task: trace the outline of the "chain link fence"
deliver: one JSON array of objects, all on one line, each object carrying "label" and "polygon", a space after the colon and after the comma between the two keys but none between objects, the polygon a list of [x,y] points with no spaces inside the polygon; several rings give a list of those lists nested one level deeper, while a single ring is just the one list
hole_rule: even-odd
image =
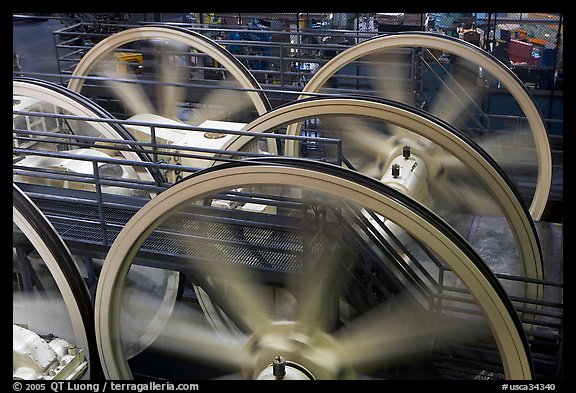
[{"label": "chain link fence", "polygon": [[[487,51],[512,68],[530,88],[547,90],[552,89],[562,89],[563,79],[563,19],[561,14],[539,13],[432,13],[427,15],[426,30],[441,32],[448,35],[458,37],[475,44]],[[526,71],[529,66],[531,72]]]},{"label": "chain link fence", "polygon": [[[563,103],[563,15],[556,13],[301,13],[267,14],[200,14],[196,13],[182,18],[192,22],[198,22],[213,26],[257,26],[264,31],[291,31],[290,43],[311,46],[307,49],[300,48],[299,56],[310,57],[318,60],[302,62],[301,66],[318,63],[320,67],[323,62],[334,56],[336,52],[325,50],[330,46],[351,46],[377,35],[405,31],[429,31],[459,38],[478,46],[509,67],[531,92],[552,136],[562,135]],[[493,112],[522,116],[514,101],[501,94],[493,102]],[[249,69],[259,68],[249,64]]]}]

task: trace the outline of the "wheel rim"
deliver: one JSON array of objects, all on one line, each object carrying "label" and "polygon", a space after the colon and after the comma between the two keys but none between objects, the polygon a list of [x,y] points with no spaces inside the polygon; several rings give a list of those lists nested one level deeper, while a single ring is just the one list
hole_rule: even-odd
[{"label": "wheel rim", "polygon": [[85,355],[89,362],[89,367],[85,375],[86,378],[97,378],[101,372],[100,363],[94,334],[94,318],[92,302],[86,285],[67,247],[47,219],[27,196],[21,191],[19,187],[13,184],[13,222],[30,242],[37,251],[48,268],[54,279],[65,303],[72,326],[76,346],[85,350]]},{"label": "wheel rim", "polygon": [[[26,78],[18,78],[13,81],[13,94],[17,96],[30,97],[56,106],[59,110],[63,110],[75,116],[101,119],[112,118],[104,109],[77,93],[68,89],[49,82]],[[163,325],[167,315],[169,315],[174,304],[178,289],[178,273],[164,277],[154,276],[157,281],[166,282],[165,293],[159,311],[149,322],[149,331],[157,330],[159,326]],[[89,123],[96,132],[100,133],[102,137],[113,141],[118,140],[130,141],[134,139],[128,131],[119,124],[99,122]],[[154,339],[154,335],[144,331],[140,337],[133,337],[133,341],[130,343],[128,353],[131,358],[147,347]],[[117,152],[126,160],[141,162],[150,162],[151,158],[137,145],[133,145],[131,150],[121,150]],[[163,181],[160,172],[142,167],[134,167],[134,173],[138,179],[148,182]],[[152,192],[146,192],[142,196],[151,198],[157,194]],[[83,131],[81,127],[77,127],[77,130]],[[111,193],[119,192],[113,189]],[[68,187],[65,183],[62,187]],[[148,275],[153,276],[153,272]]]},{"label": "wheel rim", "polygon": [[[82,92],[85,80],[81,77],[87,77],[101,63],[116,50],[122,46],[141,41],[154,40],[164,40],[191,48],[209,56],[231,74],[239,87],[235,94],[247,93],[250,103],[259,116],[271,109],[271,105],[260,85],[247,68],[230,52],[216,42],[196,32],[173,26],[146,26],[126,30],[112,35],[101,41],[88,51],[75,68],[72,79],[68,82],[68,86],[72,91]],[[158,120],[157,115],[145,112],[138,112],[131,119],[150,123],[169,124],[172,119]],[[269,151],[273,152],[277,150],[276,140],[270,138],[267,142]],[[235,106],[240,101],[244,100],[244,97],[237,97],[231,101],[228,97],[225,105]],[[239,113],[248,113],[250,108],[245,108]],[[225,144],[221,149],[229,149]],[[170,83],[164,86],[169,88]],[[212,127],[219,128],[218,124]],[[219,91],[219,88],[212,91]]]}]

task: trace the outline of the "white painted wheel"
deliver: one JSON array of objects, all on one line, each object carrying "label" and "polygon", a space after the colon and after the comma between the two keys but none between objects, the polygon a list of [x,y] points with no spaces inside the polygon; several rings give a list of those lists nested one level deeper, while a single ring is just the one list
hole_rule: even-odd
[{"label": "white painted wheel", "polygon": [[[115,150],[116,141],[122,141],[122,147],[134,140],[130,133],[119,124],[97,121],[61,120],[64,125],[69,125],[68,129],[54,120],[54,130],[47,126],[42,129],[34,126],[27,128],[33,131],[40,131],[74,135],[107,139],[106,143],[83,143],[89,147],[78,149],[67,150],[70,157],[67,161],[58,158],[57,165],[51,165],[51,169],[57,168],[63,172],[83,170],[92,176],[93,170],[90,162],[86,167],[85,162],[74,159],[78,155],[120,159],[135,162],[151,162],[148,154],[137,145],[131,145],[132,149],[122,150]],[[24,111],[38,112],[50,114],[60,114],[98,119],[107,119],[112,118],[107,112],[86,98],[73,91],[50,82],[26,78],[18,78],[13,81],[13,100],[21,101],[30,100],[30,104]],[[178,291],[179,277],[178,272],[172,273],[144,268],[134,274],[140,287],[148,286],[156,290],[162,289],[164,294],[158,303],[158,312],[140,323],[148,327],[131,336],[131,340],[127,342],[126,354],[130,357],[135,356],[147,347],[155,336],[149,332],[155,330],[164,323],[171,311]],[[155,181],[164,181],[158,171],[141,166],[119,165],[122,179],[143,181],[153,185]],[[40,163],[44,163],[48,160],[26,160],[27,157],[36,158],[37,156],[20,153],[14,155],[15,165],[30,166],[31,171],[42,169]],[[149,198],[155,197],[156,193],[139,190],[135,191],[119,187],[102,188],[104,192]],[[42,135],[33,139],[40,146],[17,146],[26,152],[32,149],[58,151],[54,144],[42,145]],[[78,185],[72,181],[55,181],[47,185],[76,189],[91,189],[83,184]],[[14,175],[14,182],[33,183],[39,181],[31,176],[27,176],[24,170],[22,175]],[[13,126],[24,130],[28,123]],[[62,144],[66,149],[70,147],[65,140]],[[107,144],[112,149],[104,149]]]},{"label": "white painted wheel", "polygon": [[[491,201],[499,207],[499,213],[506,218],[517,244],[522,272],[517,272],[522,276],[538,280],[543,278],[542,256],[539,240],[530,214],[522,203],[515,189],[501,169],[486,153],[470,140],[433,116],[413,107],[382,99],[350,97],[316,98],[302,99],[277,108],[260,117],[246,126],[245,130],[256,132],[269,132],[284,128],[289,129],[296,124],[300,125],[307,119],[335,116],[339,119],[356,117],[390,123],[412,133],[415,140],[422,138],[441,148],[471,171],[470,175],[480,179],[483,187],[491,196]],[[541,284],[526,283],[520,296],[524,295],[529,299],[541,299],[543,289]],[[241,136],[231,147],[239,150],[250,138]],[[350,137],[354,139],[354,129],[350,129]],[[434,178],[430,178],[429,182],[434,182]]]},{"label": "white painted wheel", "polygon": [[[14,78],[13,83],[13,98],[15,102],[14,107],[26,111],[46,113],[50,115],[61,114],[86,118],[103,119],[110,119],[111,117],[104,109],[82,96],[70,90],[53,83],[31,78]],[[114,141],[119,140],[128,143],[133,139],[129,132],[121,125],[99,121],[92,122],[85,120],[43,118],[39,116],[37,122],[52,123],[54,125],[34,126],[28,129],[35,131],[67,133],[87,137],[110,139],[108,143],[97,143],[86,141],[76,149],[84,154],[90,154],[89,150],[81,149],[82,145],[99,150],[94,153],[108,158],[115,157],[126,160],[145,162],[149,162],[150,158],[142,149],[135,145],[131,150],[114,150]],[[133,179],[140,180],[152,183],[156,180],[162,181],[157,171],[143,166],[121,166],[121,172]],[[22,122],[15,118],[14,128],[25,129],[30,126],[26,121]],[[39,143],[38,149],[58,150],[55,144],[44,146]],[[82,167],[82,161],[76,161],[70,165]],[[93,173],[90,163],[88,173]],[[22,142],[22,147],[26,146],[26,142]],[[106,148],[106,144],[111,145],[110,148]],[[70,146],[66,146],[66,150],[70,150]],[[22,157],[18,153],[15,157]],[[130,192],[128,189],[122,192]],[[69,129],[64,129],[65,125]]]},{"label": "white painted wheel", "polygon": [[[127,113],[129,121],[157,124],[156,133],[159,143],[173,144],[177,146],[178,142],[194,147],[225,150],[229,139],[234,136],[210,132],[210,128],[221,130],[236,129],[271,109],[271,105],[260,85],[247,68],[223,46],[197,32],[173,26],[155,26],[151,25],[129,29],[113,34],[99,42],[84,55],[74,70],[67,86],[72,90],[90,97],[102,96],[109,97],[111,92]],[[119,71],[125,66],[113,56],[122,57],[135,52],[142,57],[142,75],[137,75],[128,70]],[[151,142],[151,131],[148,125],[126,125],[138,140]],[[173,164],[203,167],[205,161],[180,159],[169,156],[164,159]],[[202,133],[170,129],[171,124],[196,126],[208,129],[202,138]],[[277,151],[276,139],[267,139],[267,149],[271,152]],[[203,66],[206,60],[214,64]]]},{"label": "white painted wheel", "polygon": [[[299,196],[318,209],[302,210],[297,199],[280,199],[286,206],[286,219],[298,212],[320,213],[324,210],[337,212],[349,205],[383,216],[399,225],[436,254],[461,280],[487,320],[502,360],[505,377],[511,379],[532,379],[531,361],[526,339],[514,308],[501,286],[480,258],[452,228],[421,205],[375,180],[337,166],[305,160],[276,159],[272,161],[254,160],[222,165],[199,172],[174,185],[144,206],[124,227],[108,254],[97,292],[96,307],[96,326],[98,346],[106,378],[131,380],[134,376],[123,351],[121,327],[122,300],[129,291],[125,286],[127,275],[138,259],[162,264],[149,252],[156,236],[160,236],[163,245],[179,256],[171,259],[170,268],[192,269],[211,277],[220,277],[237,283],[227,287],[227,298],[216,303],[224,310],[238,309],[233,318],[246,335],[240,339],[215,333],[194,317],[194,313],[183,305],[183,313],[169,322],[156,344],[160,350],[176,353],[179,359],[191,358],[205,365],[214,365],[237,371],[247,378],[269,377],[264,370],[275,355],[284,355],[299,372],[293,371],[298,379],[312,377],[316,379],[353,378],[361,374],[367,365],[387,357],[385,347],[401,348],[393,344],[395,335],[404,329],[379,330],[379,334],[371,333],[363,322],[352,323],[335,332],[325,330],[328,320],[326,299],[330,289],[316,293],[321,277],[337,278],[334,255],[318,265],[316,275],[311,272],[296,283],[294,295],[299,300],[291,319],[285,315],[276,320],[268,315],[258,274],[238,259],[224,260],[222,239],[205,243],[197,236],[210,228],[184,225],[193,212],[194,205],[216,194],[255,186]],[[181,255],[184,246],[194,248],[196,254]],[[141,308],[147,308],[146,296],[142,294]],[[385,346],[377,337],[383,338],[392,336]],[[358,335],[347,330],[356,325]],[[364,342],[362,338],[375,339],[377,343]],[[211,252],[216,252],[216,260],[208,259]],[[306,239],[314,239],[313,233],[307,233]],[[295,204],[290,214],[289,203]]]},{"label": "white painted wheel", "polygon": [[[304,87],[300,98],[308,97],[307,93],[315,93],[320,92],[337,72],[358,59],[380,56],[385,61],[388,56],[392,58],[394,51],[404,48],[421,48],[440,51],[456,56],[476,65],[499,81],[502,87],[506,89],[516,101],[526,118],[532,138],[531,146],[536,149],[538,173],[535,193],[530,204],[530,212],[533,220],[539,220],[546,206],[551,185],[552,167],[551,151],[546,128],[534,100],[524,85],[511,70],[487,52],[472,44],[456,38],[434,33],[424,32],[407,32],[376,37],[365,41],[353,46],[334,57],[316,72]],[[286,144],[286,154],[290,156],[298,156],[298,142],[290,139]],[[290,135],[300,135],[301,124],[292,124],[286,132]],[[392,93],[388,98],[395,100],[400,100],[397,94]],[[380,67],[385,67],[389,64],[381,64]],[[387,68],[378,72],[387,72]],[[387,82],[393,86],[394,81]],[[465,95],[469,92],[459,93]]]},{"label": "white painted wheel", "polygon": [[[229,74],[228,77],[234,80],[239,88],[246,89],[245,97],[259,115],[270,109],[270,104],[257,81],[241,62],[228,51],[214,41],[200,34],[190,30],[173,26],[143,26],[122,31],[105,38],[99,42],[86,53],[75,68],[68,85],[71,90],[81,93],[86,82],[85,77],[89,76],[98,71],[98,67],[104,64],[114,53],[139,43],[157,42],[168,47],[174,45],[177,51],[194,53],[198,51],[212,59]],[[166,85],[161,87],[165,91],[161,94],[163,99],[162,108],[157,108],[157,113],[167,118],[174,118],[173,111],[178,104],[178,97],[182,98],[183,91],[175,90],[175,83],[189,81],[186,76],[178,75],[178,68],[171,68],[165,75]],[[135,94],[125,97],[129,100],[138,100],[144,97]],[[154,109],[149,106],[149,111],[133,110],[131,114],[148,113]],[[113,75],[129,77],[130,73],[112,73]],[[126,88],[131,85],[125,83],[118,85]],[[157,56],[167,56],[159,52]],[[238,97],[233,97],[234,101],[238,101]],[[246,110],[246,106],[241,103],[243,109]],[[130,102],[123,103],[129,107]],[[214,120],[224,120],[215,118]]]},{"label": "white painted wheel", "polygon": [[[92,302],[86,285],[67,247],[54,228],[43,214],[29,198],[21,191],[19,187],[13,184],[13,224],[36,251],[48,269],[56,284],[60,296],[43,293],[22,293],[23,310],[13,313],[13,324],[22,324],[33,330],[58,325],[62,327],[63,331],[49,331],[57,337],[65,339],[80,348],[90,364],[82,379],[95,379],[99,378],[101,371],[94,333],[94,319]],[[67,315],[50,315],[52,323],[36,324],[37,316],[28,314],[45,312],[55,305],[54,310],[58,309],[59,302],[64,304]],[[69,324],[72,337],[67,337],[68,329]],[[13,300],[15,308],[18,301],[15,295]]]}]

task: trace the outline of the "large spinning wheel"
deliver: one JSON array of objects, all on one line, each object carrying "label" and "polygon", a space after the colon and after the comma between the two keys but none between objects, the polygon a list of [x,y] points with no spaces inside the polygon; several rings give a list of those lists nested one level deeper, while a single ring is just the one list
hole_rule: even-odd
[{"label": "large spinning wheel", "polygon": [[[128,29],[112,35],[99,42],[85,54],[76,67],[68,85],[70,89],[90,97],[97,102],[101,99],[111,102],[108,97],[112,94],[120,108],[126,112],[125,117],[121,113],[115,116],[137,122],[127,126],[138,140],[151,142],[153,138],[150,124],[155,124],[154,137],[156,143],[211,149],[225,150],[230,140],[234,139],[234,135],[226,134],[228,130],[237,131],[246,123],[271,109],[271,105],[256,79],[238,59],[218,43],[196,32],[172,26],[152,26]],[[162,159],[171,164],[200,167],[206,164],[203,159],[186,159],[186,151],[179,151]],[[132,71],[119,60],[129,53],[141,56],[142,62],[139,72]],[[271,139],[267,141],[269,151],[276,151],[275,140]],[[175,177],[167,176],[169,181],[174,182],[181,178],[181,174]],[[183,129],[182,126],[200,127],[198,131]],[[203,156],[211,153],[195,153]]]},{"label": "large spinning wheel", "polygon": [[[68,249],[56,231],[43,214],[27,196],[14,183],[13,188],[13,223],[18,234],[13,237],[14,246],[17,251],[20,267],[19,272],[24,279],[35,277],[30,283],[36,283],[29,286],[25,283],[13,297],[13,323],[43,335],[51,334],[65,340],[76,347],[88,361],[89,366],[82,375],[82,379],[96,379],[100,377],[101,369],[94,333],[93,304],[86,285],[78,268]],[[26,262],[32,254],[37,254],[42,262],[42,266],[48,269],[51,279],[42,281],[39,273],[33,269],[32,264]],[[47,281],[54,281],[55,288],[46,288]],[[56,318],[46,313],[64,311]],[[46,362],[43,366],[48,367]]]},{"label": "large spinning wheel", "polygon": [[[532,218],[536,220],[540,219],[547,203],[551,182],[552,168],[550,147],[547,132],[536,104],[524,85],[510,69],[487,52],[472,44],[456,38],[434,33],[408,32],[375,37],[353,46],[333,58],[317,71],[303,89],[301,98],[308,97],[306,93],[331,92],[341,83],[337,80],[358,72],[375,82],[370,86],[362,86],[377,96],[426,108],[434,115],[461,129],[472,118],[477,135],[472,135],[496,160],[508,173],[519,168],[517,163],[510,163],[510,159],[515,153],[497,146],[500,142],[515,138],[521,141],[519,150],[535,151],[536,159],[530,154],[517,160],[528,162],[529,166],[537,168],[536,188],[529,204]],[[517,132],[511,131],[498,138],[492,139],[486,132],[485,125],[473,117],[483,116],[480,103],[485,83],[496,83],[500,91],[506,91],[513,97],[528,123],[526,127]],[[364,146],[366,152],[375,156],[385,154],[390,150],[390,146],[402,138],[402,132],[396,128],[392,129],[388,138],[371,132],[365,128],[354,137],[357,143],[368,141]],[[414,93],[418,90],[414,74],[418,72],[413,64],[420,64],[420,68],[427,67],[435,78],[432,83],[437,85],[437,97],[419,97]],[[299,156],[298,141],[291,140],[286,143],[286,155]],[[302,125],[297,123],[290,126],[286,132],[290,135],[300,135]],[[458,62],[469,78],[455,78]],[[453,71],[447,70],[448,66],[455,66]],[[534,176],[531,171],[528,176]]]},{"label": "large spinning wheel", "polygon": [[[427,377],[437,377],[434,358],[439,354],[460,360],[461,344],[493,348],[490,360],[495,378],[530,379],[533,373],[527,339],[510,295],[541,300],[542,256],[533,221],[541,217],[548,195],[551,166],[547,133],[533,101],[519,80],[507,68],[471,44],[435,34],[409,33],[372,39],[343,52],[315,74],[299,100],[272,110],[258,83],[237,59],[216,43],[199,34],[175,27],[148,26],[120,32],[102,40],[79,61],[67,89],[24,77],[14,81],[14,101],[29,98],[56,106],[54,113],[109,119],[113,116],[83,96],[101,97],[103,90],[112,93],[133,125],[127,129],[110,123],[85,121],[90,131],[67,137],[87,135],[122,141],[149,140],[155,132],[137,122],[158,124],[155,135],[162,142],[241,152],[264,146],[254,137],[221,134],[226,128],[261,133],[288,134],[284,147],[267,138],[268,153],[298,156],[310,146],[324,161],[334,158],[338,166],[300,159],[268,158],[214,166],[185,178],[175,177],[175,184],[153,198],[127,223],[113,244],[100,273],[96,295],[96,342],[106,378],[131,379],[149,354],[182,359],[184,372],[176,377],[189,378],[190,367],[207,367],[210,377],[254,379],[323,379],[390,378],[414,367]],[[538,182],[530,209],[526,208],[508,175],[474,138],[456,127],[456,116],[434,106],[428,114],[392,87],[382,98],[349,96],[306,98],[308,94],[330,90],[323,86],[353,62],[365,56],[372,60],[406,47],[450,53],[476,65],[506,86],[524,112],[538,157]],[[518,247],[519,276],[528,278],[518,294],[503,287],[478,252],[444,218],[459,206],[474,214],[504,215]],[[443,310],[432,285],[424,283],[438,266],[450,272],[451,284],[462,290],[469,314]],[[303,134],[341,139],[341,150],[325,151],[317,142],[289,138]],[[122,166],[137,181],[166,183],[158,172]],[[132,161],[150,160],[136,143],[128,152],[120,149],[113,154]],[[200,139],[185,139],[181,124],[205,128]],[[74,340],[84,344],[77,321],[83,318],[68,304],[74,325]],[[430,258],[421,274],[410,273],[418,267],[411,255]],[[124,55],[142,56],[140,66],[131,72]],[[465,367],[477,360],[474,350],[463,355]],[[147,285],[146,279],[157,274],[162,283]],[[204,167],[219,162],[203,156]],[[69,131],[86,129],[71,121]],[[189,91],[197,82],[205,92]],[[221,140],[214,145],[204,145],[205,140]],[[455,86],[445,86],[454,95]]]},{"label": "large spinning wheel", "polygon": [[[420,204],[376,180],[338,166],[305,160],[277,159],[225,164],[199,172],[174,185],[148,203],[127,223],[110,250],[99,283],[96,302],[96,336],[106,378],[131,379],[137,363],[127,361],[123,348],[122,306],[127,300],[141,313],[153,312],[150,302],[155,295],[136,290],[127,284],[127,275],[138,263],[183,271],[191,281],[203,288],[238,329],[233,334],[213,330],[193,305],[184,301],[178,304],[166,326],[151,346],[162,353],[175,354],[186,378],[198,367],[213,367],[219,371],[211,376],[218,378],[273,379],[313,379],[390,378],[399,363],[412,370],[427,362],[430,348],[453,348],[446,340],[473,342],[488,340],[497,350],[502,376],[512,379],[530,379],[532,375],[530,356],[523,330],[510,300],[495,277],[465,240],[443,221]],[[448,313],[428,314],[429,294],[398,278],[404,274],[387,256],[376,251],[380,236],[360,223],[363,216],[390,220],[410,234],[419,246],[431,252],[459,278],[478,308],[480,318],[462,319]],[[276,210],[252,215],[241,211],[244,233],[255,235],[267,224],[275,232],[281,264],[261,256],[273,256],[274,252],[258,245],[257,236],[251,244],[241,242],[229,209],[219,209],[203,204],[207,198],[234,196],[238,190],[257,190],[266,189],[266,195],[257,194],[261,201]],[[379,275],[377,266],[390,273],[379,276],[388,284],[368,292],[366,302],[354,300],[356,292],[367,285],[353,272],[368,262],[371,280]],[[282,310],[275,309],[262,294],[271,282],[286,289],[287,301]],[[203,223],[206,216],[202,209],[211,210],[210,225]],[[274,225],[274,217],[282,218]],[[162,257],[168,251],[170,259]]]},{"label": "large spinning wheel", "polygon": [[[111,91],[118,96],[131,115],[154,114],[170,119],[181,120],[178,113],[179,106],[186,100],[186,86],[178,86],[189,82],[204,82],[206,86],[214,90],[213,96],[208,97],[210,104],[220,104],[224,109],[221,115],[227,112],[246,112],[254,109],[258,115],[270,110],[270,104],[256,79],[237,58],[216,42],[194,31],[172,26],[155,26],[151,25],[122,31],[105,38],[99,42],[85,54],[76,67],[68,85],[71,90],[81,93],[89,83],[93,86],[99,81],[86,78],[90,76],[103,76],[112,77],[105,85],[111,87]],[[151,55],[155,57],[155,62],[152,66],[152,78],[137,77],[136,73],[127,69],[119,68],[116,54],[124,50],[133,52],[139,50],[141,55],[146,56],[146,45],[153,47]],[[158,107],[153,106],[144,89],[145,85],[153,81],[159,82]],[[219,88],[226,87],[225,81],[247,91],[222,93]],[[218,120],[227,120],[218,116],[216,108],[208,108],[214,111],[213,117],[197,116],[197,120],[189,120],[198,124],[205,119]],[[190,63],[190,57],[196,56],[206,59],[211,64],[217,64],[211,67],[203,66],[204,61],[196,60]],[[208,77],[209,67],[217,70],[217,76]],[[146,76],[146,63],[143,59],[142,74]],[[114,76],[124,80],[114,81]]]},{"label": "large spinning wheel", "polygon": [[[346,143],[357,136],[358,128],[353,127],[360,121],[372,121],[371,127],[382,127],[382,123],[389,124],[401,129],[406,138],[403,142],[389,147],[389,156],[384,160],[382,181],[427,206],[441,216],[463,204],[470,207],[473,214],[496,214],[506,217],[517,244],[521,269],[513,274],[536,279],[543,279],[541,249],[532,218],[507,176],[491,157],[469,138],[461,132],[424,111],[393,101],[364,97],[319,97],[299,100],[274,109],[247,125],[245,129],[252,132],[285,132],[292,127],[309,122],[328,124],[323,130],[325,137],[341,137],[344,141],[341,153],[352,161],[356,156],[361,160],[366,156],[362,147],[359,152],[345,149]],[[518,294],[514,289],[511,294],[525,296],[530,299],[541,299],[543,290],[540,284],[525,284]],[[453,182],[448,175],[453,172],[460,174],[469,180],[465,183]],[[238,138],[231,147],[238,150],[250,139],[244,136]],[[339,129],[336,133],[330,127],[335,124],[351,124],[350,128]],[[399,177],[391,177],[392,167],[396,163],[399,167]],[[406,143],[410,145],[410,156],[406,159],[403,152]],[[428,189],[426,194],[421,189]]]}]

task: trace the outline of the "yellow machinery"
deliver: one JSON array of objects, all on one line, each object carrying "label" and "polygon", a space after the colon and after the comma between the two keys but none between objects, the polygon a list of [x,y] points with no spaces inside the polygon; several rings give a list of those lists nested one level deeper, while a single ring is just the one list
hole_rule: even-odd
[{"label": "yellow machinery", "polygon": [[118,63],[118,72],[122,73],[126,73],[130,71],[136,74],[142,74],[142,66],[143,60],[142,53],[116,52],[113,54]]}]

